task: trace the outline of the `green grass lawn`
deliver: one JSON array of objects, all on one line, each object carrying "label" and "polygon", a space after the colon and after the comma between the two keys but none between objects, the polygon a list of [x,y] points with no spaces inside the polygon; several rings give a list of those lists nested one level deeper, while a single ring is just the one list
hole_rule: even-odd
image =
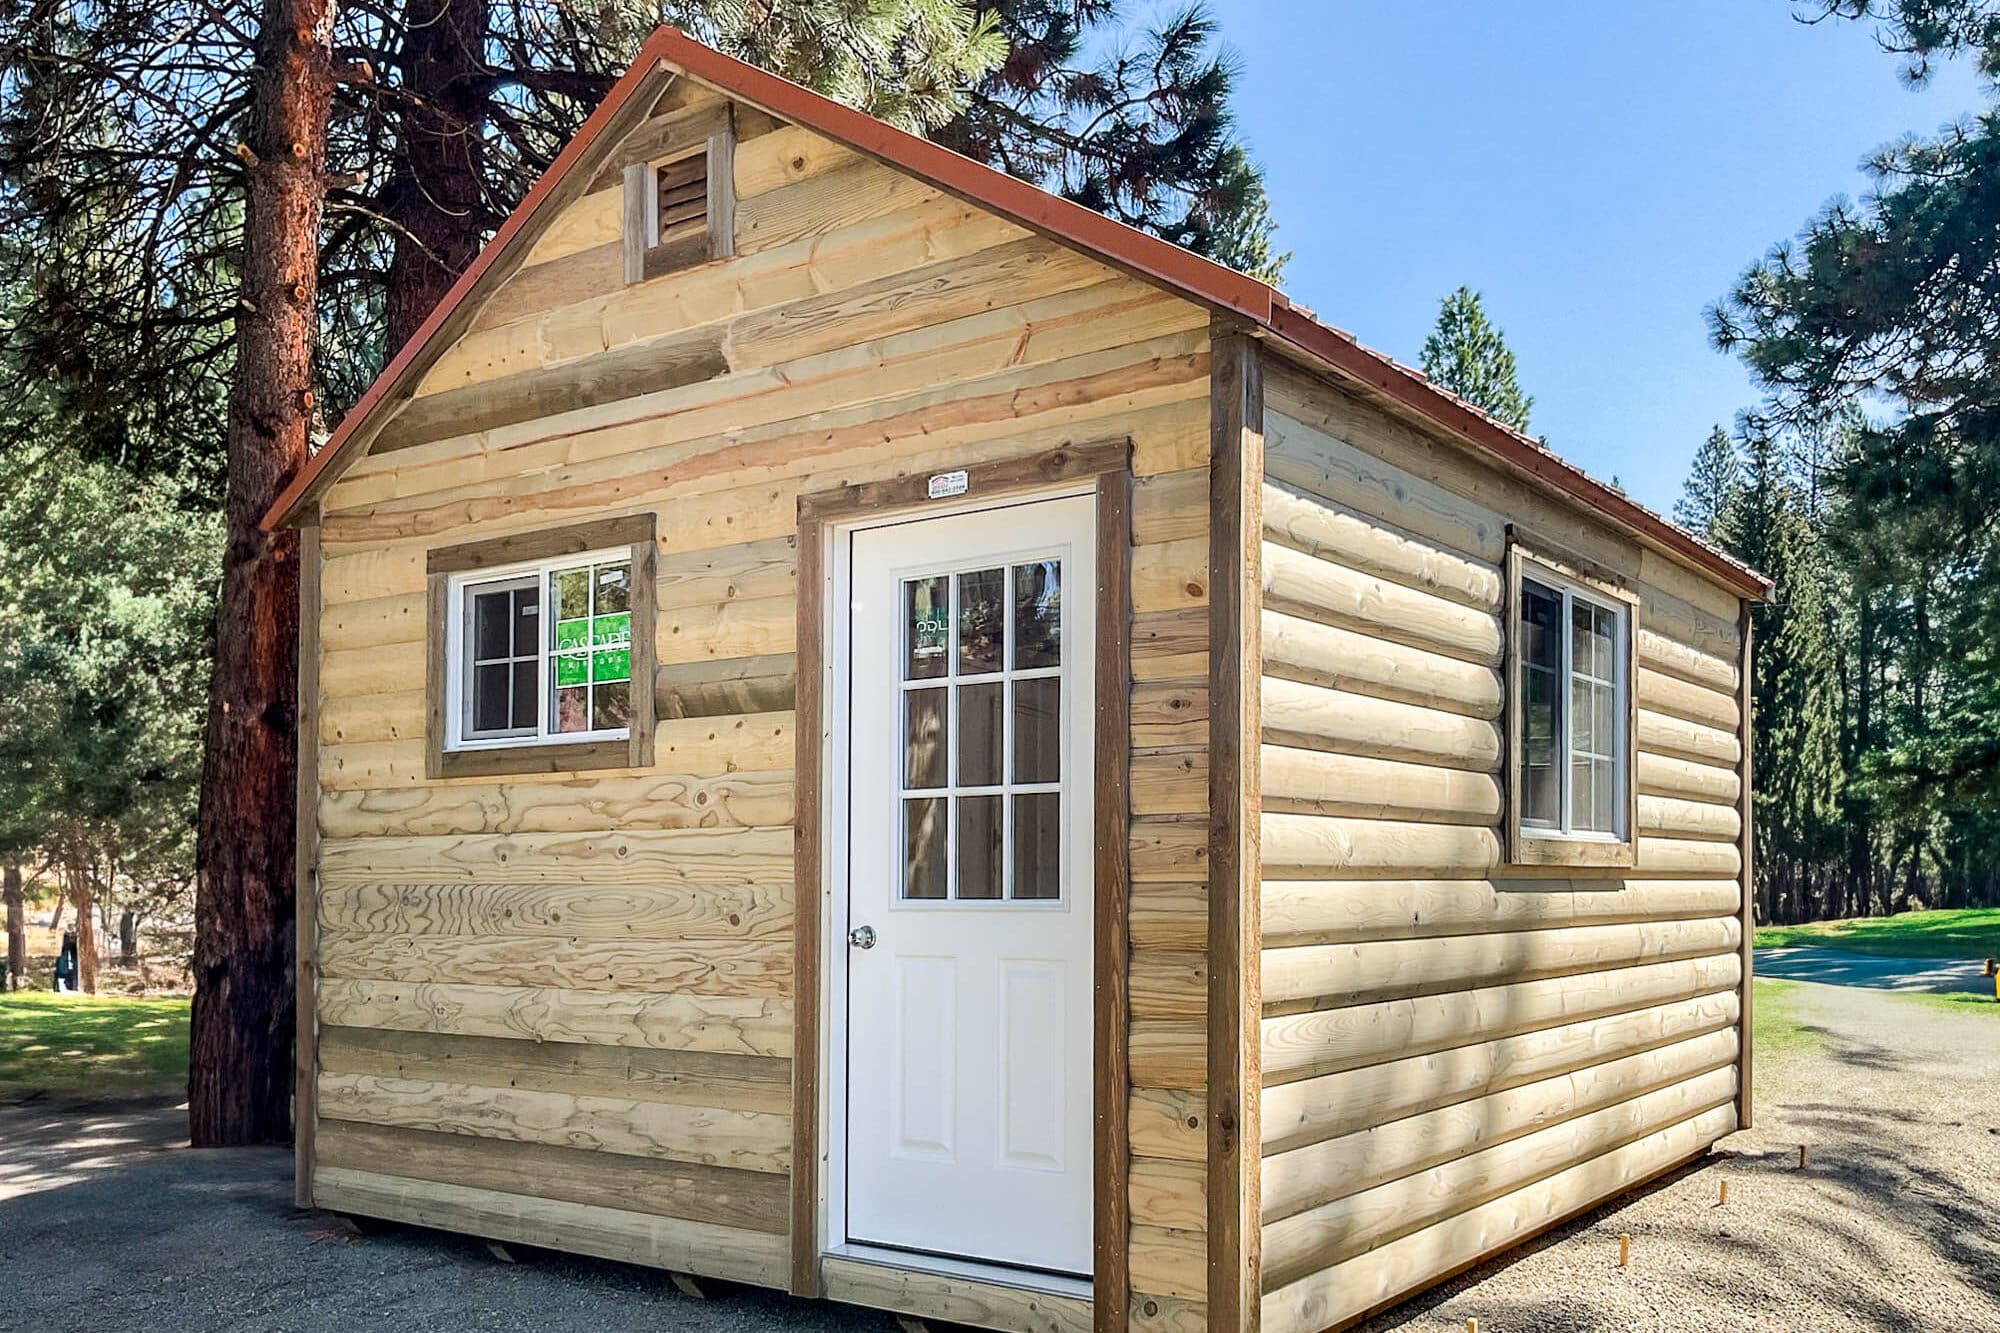
[{"label": "green grass lawn", "polygon": [[1900,998],[1932,1008],[1962,1013],[1982,1013],[2000,1019],[2000,1003],[1990,990],[1979,992],[1957,992],[1937,993],[1915,992],[1890,992]]},{"label": "green grass lawn", "polygon": [[1802,1025],[1798,1003],[1799,983],[1775,979],[1753,978],[1754,1043],[1758,1053],[1773,1053],[1808,1048],[1820,1042],[1820,1036]]},{"label": "green grass lawn", "polygon": [[142,998],[56,994],[52,992],[0,993],[0,1100],[14,1099],[35,1091],[68,1097],[119,1096],[171,1092],[184,1088],[188,1063],[190,1002],[184,998]]},{"label": "green grass lawn", "polygon": [[1980,958],[2000,956],[2000,909],[1957,909],[1907,912],[1891,916],[1758,928],[1755,933],[1756,947],[1819,946],[1880,955],[1922,958]]}]

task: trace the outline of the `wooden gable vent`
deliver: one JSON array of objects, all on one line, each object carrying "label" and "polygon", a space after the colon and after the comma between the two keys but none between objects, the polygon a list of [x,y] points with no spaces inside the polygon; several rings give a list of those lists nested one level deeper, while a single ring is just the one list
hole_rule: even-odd
[{"label": "wooden gable vent", "polygon": [[735,135],[726,114],[714,132],[692,146],[685,146],[665,156],[627,165],[624,171],[624,275],[627,282],[636,282],[733,254],[734,208],[733,153]]}]

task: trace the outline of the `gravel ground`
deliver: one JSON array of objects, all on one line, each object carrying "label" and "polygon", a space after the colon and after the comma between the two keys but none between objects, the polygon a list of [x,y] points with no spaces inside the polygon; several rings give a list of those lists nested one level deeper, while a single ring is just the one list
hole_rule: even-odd
[{"label": "gravel ground", "polygon": [[[1958,1013],[1880,990],[1801,982],[1783,1000],[1803,1031],[1782,1047],[1757,1051],[1753,1077],[1755,1127],[1727,1138],[1710,1157],[1370,1322],[1366,1330],[1461,1330],[1475,1317],[1482,1332],[1597,1330],[1763,1330],[1908,1329],[1959,1333],[2000,1330],[2000,1018],[1981,1012]],[[1632,1235],[1631,1266],[1617,1267],[1619,1233]],[[1728,1203],[1718,1208],[1719,1183],[1729,1181]],[[1807,1145],[1807,1167],[1797,1165],[1800,1144]]]},{"label": "gravel ground", "polygon": [[[1803,1037],[1758,1054],[1756,1128],[1728,1139],[1712,1157],[1374,1320],[1367,1329],[1460,1330],[1475,1316],[1483,1333],[1609,1329],[1899,1329],[2000,1331],[2000,1021],[1984,1013],[1955,1013],[1880,991],[1803,983],[1788,997]],[[710,1331],[893,1329],[890,1317],[736,1289],[694,1302],[652,1271],[531,1251],[507,1265],[470,1239],[406,1228],[358,1236],[332,1216],[293,1210],[287,1151],[188,1151],[181,1111],[160,1107],[0,1106],[0,1330],[73,1323],[101,1330],[200,1328],[270,1330],[607,1330],[647,1328]],[[1619,1232],[1633,1236],[1632,1266],[1616,1267]],[[1717,1184],[1730,1181],[1728,1205],[1716,1207]],[[1808,1167],[1797,1168],[1798,1144],[1808,1144]]]}]

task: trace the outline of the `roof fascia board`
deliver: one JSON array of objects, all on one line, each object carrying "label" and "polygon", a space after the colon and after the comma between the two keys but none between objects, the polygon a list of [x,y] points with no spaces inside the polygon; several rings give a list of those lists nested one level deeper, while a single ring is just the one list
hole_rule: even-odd
[{"label": "roof fascia board", "polygon": [[368,446],[456,337],[448,335],[454,326],[460,331],[515,270],[515,262],[572,199],[567,196],[588,183],[599,164],[623,139],[677,72],[659,58],[660,32],[643,44],[639,55],[450,290],[344,416],[335,431],[281,493],[260,523],[266,531],[307,522],[326,490],[351,463],[366,455]]}]

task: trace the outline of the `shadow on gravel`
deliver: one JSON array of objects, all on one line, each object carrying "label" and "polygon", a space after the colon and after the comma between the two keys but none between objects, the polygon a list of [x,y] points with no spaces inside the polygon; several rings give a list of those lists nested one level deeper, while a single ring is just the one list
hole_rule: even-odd
[{"label": "shadow on gravel", "polygon": [[890,1316],[707,1282],[712,1299],[697,1301],[676,1291],[663,1271],[509,1246],[518,1263],[504,1263],[476,1239],[417,1228],[386,1227],[361,1233],[330,1213],[298,1211],[293,1205],[290,1149],[193,1150],[186,1147],[184,1111],[156,1103],[115,1108],[39,1105],[0,1107],[0,1328],[64,1327],[82,1310],[98,1331],[206,1328],[350,1333],[357,1328],[435,1333],[466,1329],[578,1333],[664,1328],[699,1333],[893,1328]]}]

